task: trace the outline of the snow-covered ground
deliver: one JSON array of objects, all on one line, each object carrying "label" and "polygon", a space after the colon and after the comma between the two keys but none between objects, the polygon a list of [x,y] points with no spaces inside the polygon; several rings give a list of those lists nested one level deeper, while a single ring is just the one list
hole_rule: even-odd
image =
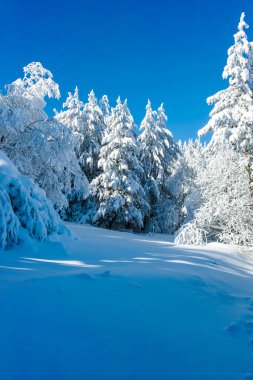
[{"label": "snow-covered ground", "polygon": [[[68,225],[76,237],[55,237],[46,243],[36,242],[30,238],[14,249],[0,253],[0,380],[7,380],[166,380],[226,380],[253,379],[253,253],[220,244],[210,244],[204,247],[175,246],[166,235],[151,236],[118,232],[77,225]],[[63,246],[60,239],[64,239]]]}]

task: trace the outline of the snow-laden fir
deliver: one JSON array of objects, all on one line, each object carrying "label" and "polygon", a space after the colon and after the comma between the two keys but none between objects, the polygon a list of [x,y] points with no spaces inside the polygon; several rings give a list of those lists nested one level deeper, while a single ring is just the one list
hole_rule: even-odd
[{"label": "snow-laden fir", "polygon": [[96,198],[99,206],[93,220],[95,224],[101,225],[112,228],[115,227],[139,229],[143,228],[143,221],[145,214],[149,211],[149,206],[145,199],[145,194],[140,182],[140,180],[143,170],[139,158],[139,151],[136,138],[133,130],[134,126],[133,119],[127,106],[127,102],[122,103],[119,97],[117,101],[117,106],[113,110],[108,124],[108,128],[105,132],[99,157],[98,168],[101,169],[101,174],[92,181],[91,186],[92,195]]}]

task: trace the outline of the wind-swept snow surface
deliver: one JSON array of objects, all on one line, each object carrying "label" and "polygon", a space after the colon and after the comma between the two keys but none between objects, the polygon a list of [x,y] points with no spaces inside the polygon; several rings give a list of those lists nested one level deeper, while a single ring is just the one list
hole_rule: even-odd
[{"label": "wind-swept snow surface", "polygon": [[69,225],[77,238],[64,237],[64,247],[60,242],[61,237],[57,236],[44,244],[27,238],[24,244],[0,255],[0,376],[1,380],[76,380],[228,380],[253,379],[253,261],[251,252],[219,244],[210,244],[204,247],[175,246],[166,235],[143,235],[118,232],[77,225]]}]

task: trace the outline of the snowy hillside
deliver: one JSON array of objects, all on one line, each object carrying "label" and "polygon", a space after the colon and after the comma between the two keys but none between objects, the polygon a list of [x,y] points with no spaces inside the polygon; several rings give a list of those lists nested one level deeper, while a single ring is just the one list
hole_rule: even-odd
[{"label": "snowy hillside", "polygon": [[252,252],[220,244],[210,244],[204,247],[175,246],[167,235],[148,235],[124,233],[77,225],[68,225],[77,238],[64,237],[64,247],[56,235],[44,244],[29,238],[24,244],[0,255],[0,378],[4,380],[73,380],[77,379],[102,380],[169,380],[228,380],[253,379],[253,263]]}]

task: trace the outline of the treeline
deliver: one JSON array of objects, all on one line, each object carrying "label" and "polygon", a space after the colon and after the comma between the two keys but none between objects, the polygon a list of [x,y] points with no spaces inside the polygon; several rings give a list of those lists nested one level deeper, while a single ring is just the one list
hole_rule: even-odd
[{"label": "treeline", "polygon": [[170,233],[176,233],[176,243],[202,244],[212,239],[224,242],[249,245],[253,244],[252,175],[253,125],[253,44],[249,41],[244,30],[248,27],[242,14],[233,46],[228,50],[228,60],[222,76],[230,81],[228,87],[207,100],[209,104],[214,104],[208,124],[200,131],[199,136],[212,131],[212,138],[208,146],[197,140],[177,144],[167,126],[167,118],[163,105],[153,111],[149,100],[146,107],[146,113],[139,127],[135,123],[126,101],[118,98],[115,106],[111,107],[106,94],[98,101],[92,90],[86,103],[79,98],[78,87],[73,94],[69,93],[61,111],[49,118],[45,111],[46,98],[60,98],[59,86],[53,79],[52,73],[36,61],[24,68],[24,76],[6,87],[6,93],[0,95],[0,149],[5,152],[22,174],[29,176],[45,191],[48,198],[63,219],[82,223],[86,222],[109,228]]},{"label": "treeline", "polygon": [[24,68],[24,77],[7,86],[6,95],[0,95],[1,149],[6,153],[22,174],[29,176],[43,189],[63,219],[78,222],[87,222],[111,228],[132,229],[137,231],[152,230],[172,233],[180,225],[182,196],[178,191],[174,191],[171,179],[176,170],[180,152],[166,126],[167,117],[162,104],[157,111],[153,111],[149,101],[146,108],[146,114],[141,124],[139,133],[127,104],[118,98],[115,108],[110,106],[106,95],[98,102],[93,91],[89,93],[87,103],[80,101],[77,87],[74,94],[69,93],[61,111],[50,119],[45,112],[45,97],[60,97],[59,86],[54,82],[52,73],[44,68],[41,63],[35,62]]}]

